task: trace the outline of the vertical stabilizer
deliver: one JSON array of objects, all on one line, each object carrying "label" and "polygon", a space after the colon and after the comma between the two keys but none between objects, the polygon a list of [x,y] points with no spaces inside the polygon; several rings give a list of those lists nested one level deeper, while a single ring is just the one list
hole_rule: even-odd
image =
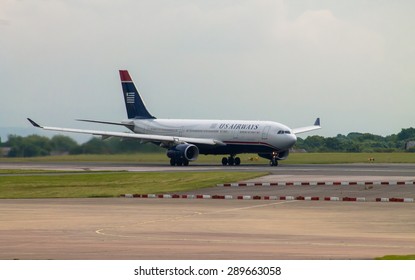
[{"label": "vertical stabilizer", "polygon": [[147,109],[141,97],[130,76],[127,70],[119,70],[120,76],[123,92],[127,113],[129,119],[155,119],[155,117],[150,114]]}]

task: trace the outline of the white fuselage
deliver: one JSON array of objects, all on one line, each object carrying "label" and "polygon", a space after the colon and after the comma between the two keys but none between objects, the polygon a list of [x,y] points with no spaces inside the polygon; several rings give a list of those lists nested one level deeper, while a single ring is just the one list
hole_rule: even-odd
[{"label": "white fuselage", "polygon": [[[263,152],[278,152],[290,149],[296,143],[297,137],[292,133],[290,128],[280,123],[268,121],[225,120],[193,120],[171,119],[145,119],[141,120],[137,119],[133,121],[134,123],[134,132],[142,134],[151,134],[182,137],[201,138],[208,138],[217,140],[226,144],[226,146],[218,147],[205,147],[202,145],[198,145],[202,154],[228,154],[244,152],[252,152],[256,153]],[[132,120],[127,120],[123,123],[131,123]]]}]

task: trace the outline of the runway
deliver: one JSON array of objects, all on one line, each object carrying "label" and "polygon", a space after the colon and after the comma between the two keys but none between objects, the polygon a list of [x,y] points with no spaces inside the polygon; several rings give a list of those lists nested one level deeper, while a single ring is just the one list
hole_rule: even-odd
[{"label": "runway", "polygon": [[378,176],[409,177],[414,178],[415,174],[415,164],[324,164],[302,165],[290,165],[281,163],[278,167],[272,167],[267,165],[251,164],[244,164],[240,166],[229,166],[201,164],[196,163],[192,165],[184,167],[172,167],[166,164],[143,164],[121,163],[95,162],[54,162],[50,163],[38,162],[26,162],[20,163],[4,162],[0,164],[0,169],[19,169],[24,170],[35,169],[39,170],[84,171],[118,171],[141,172],[188,172],[196,171],[200,172],[219,171],[244,171],[251,172],[255,171],[268,172],[274,175],[280,175],[293,176],[300,175],[304,176],[311,175],[334,176]]},{"label": "runway", "polygon": [[[58,199],[0,200],[0,259],[300,259],[368,259],[389,254],[415,254],[415,203],[346,202],[318,201],[295,201],[232,200],[99,198],[95,199]],[[29,169],[64,170],[80,169],[89,170],[127,170],[131,172],[152,172],[161,170],[166,172],[224,170],[231,172],[235,170],[257,171],[270,170],[271,175],[264,177],[262,181],[286,180],[296,178],[331,178],[338,177],[356,179],[367,177],[394,180],[400,179],[414,180],[414,165],[308,165],[271,167],[259,166],[226,167],[205,165],[182,168],[154,165],[92,164],[31,164],[11,164]],[[241,194],[253,193],[270,194],[306,191],[311,194],[332,195],[330,192],[347,191],[376,193],[400,191],[413,198],[415,186],[374,186],[365,190],[363,186],[334,186],[330,189],[319,186],[287,186],[283,188],[257,187],[233,188],[213,187],[202,192],[230,192]],[[2,163],[1,168],[11,169]]]}]

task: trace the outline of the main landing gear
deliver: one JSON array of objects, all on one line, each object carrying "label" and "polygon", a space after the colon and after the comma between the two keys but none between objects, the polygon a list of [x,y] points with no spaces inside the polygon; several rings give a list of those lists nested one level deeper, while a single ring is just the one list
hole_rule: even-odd
[{"label": "main landing gear", "polygon": [[239,166],[241,163],[241,159],[239,157],[235,157],[235,155],[230,155],[228,158],[224,157],[222,159],[222,165],[225,166],[227,165],[232,166],[234,165]]},{"label": "main landing gear", "polygon": [[177,165],[178,166],[188,166],[189,164],[189,160],[179,157],[177,158],[174,157],[170,159],[170,165],[173,166]]}]

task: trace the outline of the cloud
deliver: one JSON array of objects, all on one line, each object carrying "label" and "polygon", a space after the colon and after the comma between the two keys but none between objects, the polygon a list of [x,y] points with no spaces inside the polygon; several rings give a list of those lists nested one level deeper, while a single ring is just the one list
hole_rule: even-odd
[{"label": "cloud", "polygon": [[[409,105],[413,99],[414,53],[411,48],[414,38],[410,36],[414,20],[406,6],[389,4],[361,6],[355,3],[329,4],[324,1],[307,1],[296,4],[291,1],[233,1],[229,0],[213,1],[141,1],[121,0],[117,2],[101,0],[87,1],[75,0],[63,1],[2,1],[0,13],[0,62],[0,82],[3,92],[9,93],[0,112],[0,120],[7,120],[8,125],[15,126],[26,124],[23,113],[46,120],[53,116],[57,125],[72,125],[69,121],[78,117],[117,120],[125,116],[117,74],[119,68],[129,69],[153,114],[160,117],[199,118],[231,118],[276,120],[299,127],[321,114],[333,120],[338,113],[344,117],[353,107],[361,120],[368,104],[374,104],[379,111],[374,117],[379,123],[385,123],[385,110],[396,116],[411,110]],[[336,134],[338,125],[330,128],[327,123],[322,133]],[[393,119],[395,123],[407,123],[411,113],[407,113],[404,120]],[[351,121],[350,128],[360,122]]]},{"label": "cloud", "polygon": [[348,57],[358,55],[359,57],[368,56],[374,61],[381,61],[383,57],[383,44],[381,36],[375,32],[367,28],[336,18],[330,10],[319,10],[317,11],[307,11],[294,21],[287,24],[286,30],[284,30],[283,35],[306,44],[306,46],[312,48],[313,51],[318,51],[330,55],[334,55],[339,57],[346,56]]}]

